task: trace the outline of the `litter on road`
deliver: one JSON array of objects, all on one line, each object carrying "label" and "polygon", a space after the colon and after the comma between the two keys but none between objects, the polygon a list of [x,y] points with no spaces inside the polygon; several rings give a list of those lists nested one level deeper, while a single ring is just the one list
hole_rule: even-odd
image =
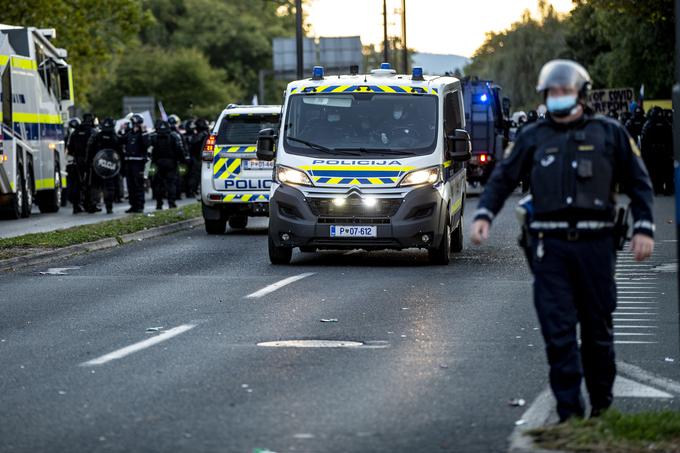
[{"label": "litter on road", "polygon": [[508,403],[510,406],[515,407],[522,407],[526,405],[526,401],[524,399],[520,398],[514,398],[510,400],[509,399]]},{"label": "litter on road", "polygon": [[338,319],[334,318],[330,318],[326,319],[321,319],[320,322],[327,323],[337,323],[338,321]]}]

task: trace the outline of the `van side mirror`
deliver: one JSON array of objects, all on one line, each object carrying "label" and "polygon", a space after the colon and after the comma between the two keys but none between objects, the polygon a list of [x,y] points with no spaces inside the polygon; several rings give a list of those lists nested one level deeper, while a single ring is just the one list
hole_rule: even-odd
[{"label": "van side mirror", "polygon": [[470,137],[467,131],[463,129],[455,129],[453,133],[447,136],[448,146],[448,154],[450,159],[456,162],[465,162],[470,160],[472,156],[471,151],[471,144]]},{"label": "van side mirror", "polygon": [[275,154],[275,145],[278,138],[276,130],[271,128],[267,128],[260,131],[258,135],[256,150],[257,148],[257,159],[265,161],[270,161],[274,160]]}]

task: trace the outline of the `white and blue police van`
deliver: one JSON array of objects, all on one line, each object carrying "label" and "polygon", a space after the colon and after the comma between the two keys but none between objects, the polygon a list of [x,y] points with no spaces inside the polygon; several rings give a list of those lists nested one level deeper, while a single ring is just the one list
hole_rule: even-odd
[{"label": "white and blue police van", "polygon": [[456,78],[423,76],[422,68],[415,68],[410,75],[399,75],[386,64],[370,73],[325,77],[323,67],[314,67],[313,78],[291,82],[287,88],[280,127],[260,131],[256,153],[259,161],[275,161],[270,201],[269,246],[270,261],[275,264],[289,264],[294,247],[306,253],[322,249],[362,249],[366,250],[419,248],[426,249],[432,264],[448,264],[451,252],[463,250],[463,215],[465,203],[465,164],[471,157],[470,137],[466,131],[461,82]]},{"label": "white and blue police van", "polygon": [[231,228],[238,229],[246,228],[249,217],[268,216],[273,164],[269,161],[258,160],[256,153],[256,142],[261,129],[279,128],[281,106],[241,106],[231,104],[221,113],[204,145],[202,156],[201,194],[202,208],[206,231],[210,234],[221,234],[225,232],[227,221]]}]

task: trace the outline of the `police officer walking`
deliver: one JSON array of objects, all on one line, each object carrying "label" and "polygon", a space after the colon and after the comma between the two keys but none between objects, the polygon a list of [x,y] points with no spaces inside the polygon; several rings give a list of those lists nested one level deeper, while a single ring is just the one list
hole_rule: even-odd
[{"label": "police officer walking", "polygon": [[144,211],[145,194],[144,181],[144,175],[145,165],[148,159],[147,155],[149,146],[149,139],[143,129],[143,119],[140,115],[136,114],[130,117],[131,129],[124,138],[124,161],[127,186],[130,206],[126,213],[140,213]]},{"label": "police officer walking", "polygon": [[640,139],[642,155],[651,177],[655,193],[660,194],[671,195],[675,192],[674,179],[674,159],[672,146],[673,140],[672,125],[666,118],[663,111],[660,107],[655,107],[650,110],[648,118],[642,129]]},{"label": "police officer walking", "polygon": [[156,209],[163,209],[163,199],[167,197],[168,203],[170,208],[175,208],[178,172],[178,165],[185,162],[185,158],[183,148],[175,135],[173,136],[169,123],[165,121],[161,121],[156,128],[156,133],[152,135],[150,141],[152,148],[152,155],[151,160],[157,169],[154,178],[156,203]]},{"label": "police officer walking", "polygon": [[[550,383],[557,402],[557,410],[561,421],[585,415],[585,405],[581,393],[581,379],[585,378],[592,408],[591,416],[598,416],[613,403],[612,389],[616,373],[614,353],[612,313],[616,306],[615,264],[616,254],[614,189],[619,183],[630,198],[634,222],[631,249],[639,262],[651,256],[654,247],[652,210],[653,194],[649,178],[635,143],[619,123],[603,116],[592,116],[586,107],[587,94],[591,83],[590,76],[582,66],[570,60],[553,60],[541,69],[537,90],[544,95],[548,112],[546,118],[526,127],[506,153],[506,157],[495,169],[480,200],[472,227],[471,238],[476,245],[487,239],[492,221],[524,175],[530,175],[533,200],[533,214],[528,226],[530,234],[532,268],[534,275],[534,302],[544,337],[550,369]],[[580,324],[581,348],[577,339],[577,324]]]},{"label": "police officer walking", "polygon": [[90,179],[92,189],[90,195],[93,199],[89,202],[94,205],[99,201],[100,192],[103,191],[104,195],[104,200],[107,214],[112,214],[116,188],[117,180],[114,176],[105,178],[97,172],[95,168],[98,164],[95,158],[100,151],[105,150],[111,150],[117,154],[115,158],[119,162],[122,149],[119,138],[115,130],[115,120],[111,118],[105,118],[102,123],[101,130],[91,136],[88,146],[88,154],[93,166]]}]

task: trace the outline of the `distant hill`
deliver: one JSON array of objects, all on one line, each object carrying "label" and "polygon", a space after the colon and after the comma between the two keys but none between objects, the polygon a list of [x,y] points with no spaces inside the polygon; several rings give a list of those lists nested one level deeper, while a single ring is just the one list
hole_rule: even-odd
[{"label": "distant hill", "polygon": [[457,69],[463,72],[464,67],[472,61],[469,58],[457,55],[453,55],[426,53],[412,53],[412,62],[413,66],[419,66],[423,67],[424,73],[432,75],[441,75],[447,72],[453,72]]}]

